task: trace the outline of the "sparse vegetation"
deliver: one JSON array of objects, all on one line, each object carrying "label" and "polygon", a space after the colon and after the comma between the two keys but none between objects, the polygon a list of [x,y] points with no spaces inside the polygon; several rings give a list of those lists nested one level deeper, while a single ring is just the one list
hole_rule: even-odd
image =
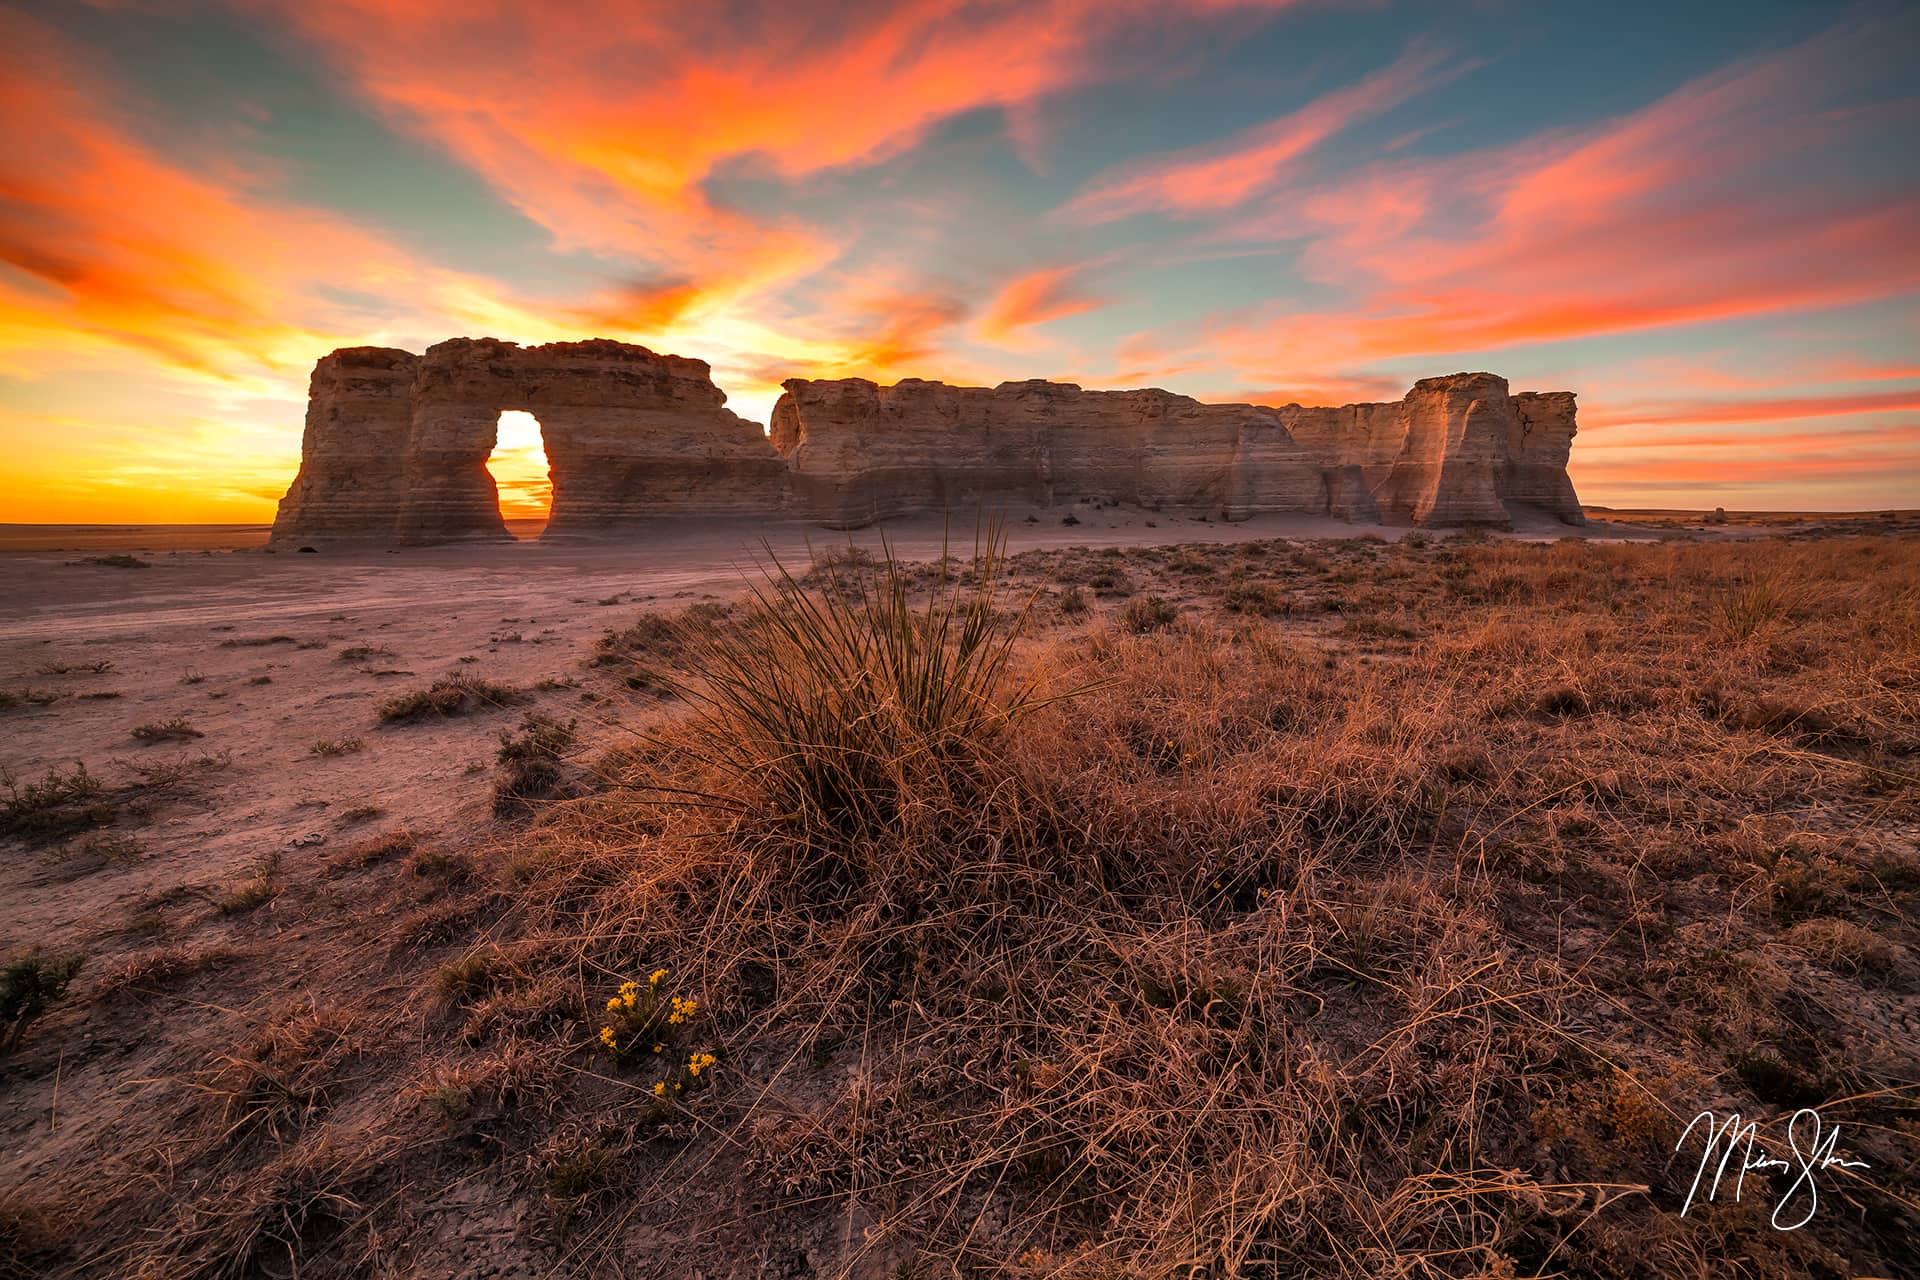
[{"label": "sparse vegetation", "polygon": [[7,794],[0,798],[0,835],[18,835],[33,838],[55,838],[107,824],[117,815],[117,806],[103,795],[104,785],[78,761],[70,771],[51,766],[39,782],[22,782],[0,765],[0,787]]},{"label": "sparse vegetation", "polygon": [[176,717],[164,721],[150,722],[134,727],[130,736],[139,741],[149,743],[165,741],[188,740],[204,737],[204,733],[196,729],[183,718]]},{"label": "sparse vegetation", "polygon": [[389,699],[379,708],[379,718],[386,723],[408,723],[435,716],[448,717],[498,709],[521,699],[522,695],[511,687],[464,673],[460,673],[437,681],[427,688]]},{"label": "sparse vegetation", "polygon": [[29,1026],[62,997],[81,965],[81,957],[30,955],[8,963],[0,971],[0,1057],[12,1053],[19,1045]]},{"label": "sparse vegetation", "polygon": [[[1121,566],[1135,594],[1091,624],[1025,600],[1115,566],[1082,548],[935,567],[872,562],[774,580],[699,636],[637,635],[630,651],[681,692],[594,766],[596,789],[555,798],[476,847],[393,832],[332,852],[311,886],[286,869],[293,927],[215,925],[261,949],[200,970],[187,942],[135,957],[149,978],[110,974],[101,992],[184,995],[142,1004],[155,1045],[201,1035],[206,1071],[150,1071],[148,1150],[123,1141],[105,1189],[94,1165],[60,1176],[74,1274],[335,1276],[473,1270],[470,1241],[419,1230],[413,1205],[493,1203],[499,1269],[568,1275],[802,1274],[1378,1277],[1905,1274],[1915,1232],[1920,894],[1919,562],[1911,541],[1872,537],[1623,545],[1424,542],[1230,545],[1131,551]],[[1871,1176],[1821,1181],[1821,1211],[1794,1233],[1766,1224],[1779,1184],[1753,1173],[1743,1199],[1678,1211],[1698,1149],[1674,1154],[1687,1119],[1709,1106],[1757,1120],[1772,1146],[1796,1105],[1815,1105]],[[501,766],[573,752],[557,721],[532,716],[501,739]],[[1785,583],[1780,604],[1720,605],[1757,581]],[[50,1075],[54,1036],[40,1035],[20,1055]]]},{"label": "sparse vegetation", "polygon": [[1150,595],[1130,599],[1122,612],[1122,623],[1129,631],[1140,632],[1164,629],[1172,625],[1178,615],[1177,608],[1158,596]]},{"label": "sparse vegetation", "polygon": [[504,816],[530,811],[537,802],[553,798],[561,792],[563,755],[575,742],[577,725],[573,720],[563,723],[537,712],[526,714],[517,734],[502,731],[497,759],[503,771],[494,788],[492,806],[495,815]]},{"label": "sparse vegetation", "polygon": [[278,878],[280,856],[276,853],[262,858],[251,875],[213,898],[213,906],[223,917],[246,914],[271,901],[281,893],[282,887]]},{"label": "sparse vegetation", "polygon": [[310,745],[309,752],[314,755],[329,758],[358,753],[366,748],[364,740],[357,737],[339,739],[319,739]]}]

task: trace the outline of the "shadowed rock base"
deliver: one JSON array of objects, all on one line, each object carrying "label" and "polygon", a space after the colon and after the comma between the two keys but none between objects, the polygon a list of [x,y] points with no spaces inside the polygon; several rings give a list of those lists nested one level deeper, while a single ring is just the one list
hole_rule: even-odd
[{"label": "shadowed rock base", "polygon": [[910,378],[888,388],[863,379],[788,380],[767,433],[729,411],[704,362],[604,340],[526,347],[490,339],[451,339],[418,356],[388,348],[342,348],[319,361],[312,378],[300,471],[278,509],[272,544],[355,541],[421,543],[508,538],[487,464],[502,410],[528,410],[541,422],[553,487],[547,538],[602,538],[652,516],[783,514],[846,529],[894,515],[1011,502],[1048,506],[1089,499],[1238,519],[1275,511],[1329,515],[1359,523],[1508,526],[1507,502],[1530,503],[1573,525],[1584,521],[1566,469],[1576,422],[1572,393],[1510,393],[1505,380],[1482,372],[1421,380],[1400,402],[1326,408],[1206,403],[1161,390],[1099,391],[1035,380],[978,389]]}]

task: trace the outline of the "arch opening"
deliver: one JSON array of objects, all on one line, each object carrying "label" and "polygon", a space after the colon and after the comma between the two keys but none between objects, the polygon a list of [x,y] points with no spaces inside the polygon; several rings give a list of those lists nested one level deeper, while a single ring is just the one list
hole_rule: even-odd
[{"label": "arch opening", "polygon": [[545,449],[542,423],[530,412],[507,409],[499,415],[494,446],[485,466],[495,482],[500,513],[509,531],[520,540],[538,538],[550,515],[552,495],[551,470]]}]

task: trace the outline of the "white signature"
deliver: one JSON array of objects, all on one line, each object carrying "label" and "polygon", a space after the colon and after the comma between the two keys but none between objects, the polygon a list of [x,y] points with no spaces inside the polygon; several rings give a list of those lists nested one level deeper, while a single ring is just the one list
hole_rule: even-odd
[{"label": "white signature", "polygon": [[[1770,1223],[1779,1230],[1795,1230],[1811,1220],[1818,1208],[1819,1194],[1814,1175],[1829,1168],[1868,1169],[1866,1162],[1847,1159],[1834,1153],[1841,1131],[1837,1124],[1823,1134],[1821,1118],[1812,1108],[1801,1108],[1788,1121],[1786,1140],[1790,1159],[1770,1155],[1760,1146],[1757,1122],[1744,1122],[1737,1112],[1721,1123],[1710,1110],[1699,1113],[1685,1130],[1675,1148],[1677,1154],[1698,1127],[1706,1138],[1701,1160],[1681,1211],[1683,1217],[1697,1200],[1714,1201],[1731,1164],[1738,1159],[1732,1199],[1738,1203],[1748,1170],[1777,1170],[1797,1174],[1775,1206]],[[1701,1184],[1711,1164],[1714,1174],[1702,1197]],[[1804,1204],[1804,1211],[1788,1222],[1789,1208]]]}]

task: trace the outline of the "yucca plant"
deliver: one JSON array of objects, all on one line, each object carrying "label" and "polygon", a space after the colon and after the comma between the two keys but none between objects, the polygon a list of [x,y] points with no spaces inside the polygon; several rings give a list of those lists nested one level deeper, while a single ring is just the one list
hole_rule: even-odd
[{"label": "yucca plant", "polygon": [[695,638],[687,658],[695,677],[676,686],[696,710],[684,733],[688,750],[720,776],[721,786],[695,796],[819,835],[872,836],[896,828],[911,795],[962,796],[978,782],[979,769],[1008,725],[1048,701],[1011,672],[1011,655],[1033,599],[1002,609],[1002,534],[996,525],[977,538],[971,562],[956,566],[944,553],[924,603],[914,603],[915,577],[884,542],[878,562],[848,561],[811,576],[819,585],[810,591],[772,552],[743,626]]}]

